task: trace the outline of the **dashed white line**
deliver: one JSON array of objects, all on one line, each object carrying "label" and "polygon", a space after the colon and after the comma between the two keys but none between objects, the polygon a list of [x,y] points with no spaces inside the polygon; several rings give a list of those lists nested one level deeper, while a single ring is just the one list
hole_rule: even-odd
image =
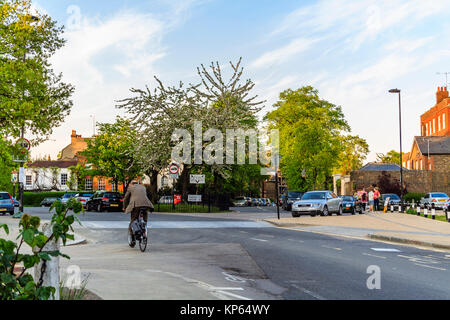
[{"label": "dashed white line", "polygon": [[379,258],[386,259],[386,257],[374,255],[366,253],[363,253],[363,255],[374,257]]},{"label": "dashed white line", "polygon": [[298,286],[294,284],[292,286],[296,288],[313,297],[319,300],[325,300],[327,299],[323,297],[318,294],[317,294],[306,289]]},{"label": "dashed white line", "polygon": [[267,242],[269,240],[254,238],[249,238],[252,240],[264,242]]},{"label": "dashed white line", "polygon": [[446,271],[446,269],[442,268],[436,267],[425,265],[420,264],[416,263],[413,263],[418,266],[430,268],[439,270],[444,271]]},{"label": "dashed white line", "polygon": [[343,251],[342,250],[341,248],[332,247],[324,245],[322,245],[322,247],[335,250],[339,251]]},{"label": "dashed white line", "polygon": [[371,248],[371,250],[381,252],[401,252],[400,250],[391,248]]}]

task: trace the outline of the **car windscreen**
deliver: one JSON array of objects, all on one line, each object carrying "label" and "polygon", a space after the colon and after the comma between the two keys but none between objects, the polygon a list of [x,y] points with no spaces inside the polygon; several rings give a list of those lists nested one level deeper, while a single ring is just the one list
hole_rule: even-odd
[{"label": "car windscreen", "polygon": [[301,192],[293,191],[288,191],[288,198],[301,198],[302,194]]},{"label": "car windscreen", "polygon": [[10,200],[9,194],[7,193],[0,193],[0,200]]},{"label": "car windscreen", "polygon": [[80,192],[79,197],[92,197],[93,194],[91,193],[81,193]]},{"label": "car windscreen", "polygon": [[383,198],[388,198],[389,196],[390,200],[400,200],[400,197],[398,195],[394,194],[385,194],[384,193]]},{"label": "car windscreen", "polygon": [[342,197],[343,201],[352,201],[355,199],[351,196],[344,196]]},{"label": "car windscreen", "polygon": [[64,193],[63,198],[71,198],[75,196],[77,194],[73,193],[71,194],[65,194]]},{"label": "car windscreen", "polygon": [[241,201],[246,199],[243,197],[238,197],[234,199],[236,200],[234,201]]},{"label": "car windscreen", "polygon": [[326,193],[322,192],[313,192],[311,193],[305,193],[302,198],[302,200],[320,200],[325,199],[325,197]]},{"label": "car windscreen", "polygon": [[432,193],[432,197],[439,198],[448,198],[448,195],[444,193]]}]

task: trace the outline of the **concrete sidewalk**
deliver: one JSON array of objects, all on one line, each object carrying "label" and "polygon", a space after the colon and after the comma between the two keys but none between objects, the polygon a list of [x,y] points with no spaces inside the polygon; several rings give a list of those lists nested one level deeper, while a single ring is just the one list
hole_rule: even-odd
[{"label": "concrete sidewalk", "polygon": [[264,220],[279,227],[292,228],[299,230],[325,233],[345,236],[360,237],[406,244],[450,250],[450,223],[425,218],[407,214],[377,212],[379,213],[369,213],[361,215],[314,217],[301,219],[297,218],[268,219]]}]

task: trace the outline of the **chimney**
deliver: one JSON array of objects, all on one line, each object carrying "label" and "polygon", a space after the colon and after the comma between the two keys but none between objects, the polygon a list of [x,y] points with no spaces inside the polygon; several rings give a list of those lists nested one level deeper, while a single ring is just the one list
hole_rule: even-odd
[{"label": "chimney", "polygon": [[435,103],[438,104],[446,98],[450,97],[449,96],[449,92],[447,91],[447,87],[438,87],[438,88],[436,95],[437,102]]},{"label": "chimney", "polygon": [[77,134],[76,130],[72,130],[71,138],[71,142],[72,144],[76,142],[80,137],[81,139],[81,135],[77,135]]}]

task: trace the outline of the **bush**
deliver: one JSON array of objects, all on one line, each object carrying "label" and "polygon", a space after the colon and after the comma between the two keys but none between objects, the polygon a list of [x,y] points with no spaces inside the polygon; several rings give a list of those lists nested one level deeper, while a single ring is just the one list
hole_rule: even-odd
[{"label": "bush", "polygon": [[31,206],[38,207],[44,198],[49,198],[51,197],[60,198],[67,192],[24,192],[24,205],[27,206]]},{"label": "bush", "polygon": [[415,204],[416,203],[420,202],[421,198],[422,198],[426,195],[423,193],[406,193],[408,194],[404,195],[404,201],[410,203],[414,200]]}]

